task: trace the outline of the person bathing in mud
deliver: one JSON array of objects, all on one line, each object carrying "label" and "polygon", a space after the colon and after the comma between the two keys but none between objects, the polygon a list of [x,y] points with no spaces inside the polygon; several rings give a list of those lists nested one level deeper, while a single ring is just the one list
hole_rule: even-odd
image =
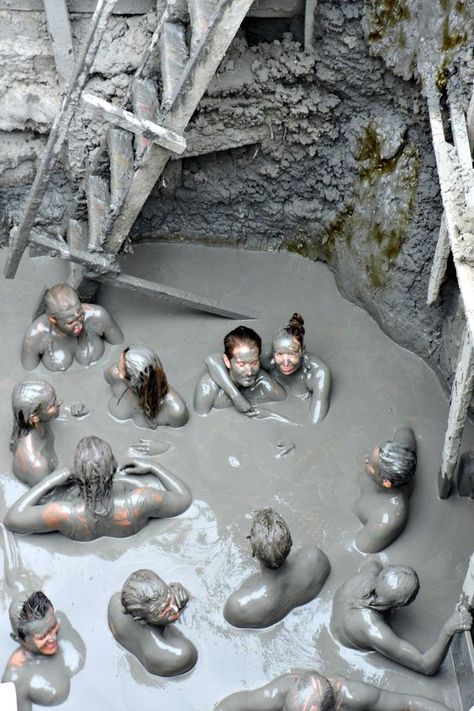
[{"label": "person bathing in mud", "polygon": [[47,289],[44,298],[46,313],[39,316],[27,330],[23,340],[21,361],[25,370],[32,370],[42,361],[44,366],[52,371],[62,371],[68,369],[75,360],[82,365],[90,365],[101,358],[105,349],[104,340],[115,345],[121,343],[124,337],[122,332],[105,308],[94,304],[82,304],[75,290],[63,283]]},{"label": "person bathing in mud", "polygon": [[361,494],[354,507],[356,515],[364,525],[357,535],[356,544],[359,550],[365,553],[375,553],[381,551],[393,542],[404,529],[408,518],[410,497],[417,461],[415,436],[411,428],[400,428],[395,434],[393,440],[384,442],[373,449],[366,463],[366,471],[360,478]]},{"label": "person bathing in mud", "polygon": [[406,694],[383,690],[371,685],[333,676],[324,676],[313,670],[285,674],[281,676],[259,689],[236,692],[220,702],[216,707],[216,711],[339,711],[343,709],[350,711],[450,711],[448,707],[436,701],[410,693]]},{"label": "person bathing in mud", "polygon": [[[136,533],[146,525],[149,519],[171,517],[181,514],[189,507],[192,501],[191,492],[184,482],[161,466],[136,462],[126,465],[122,468],[123,476],[114,481],[117,463],[108,443],[98,437],[90,436],[81,439],[76,448],[73,472],[66,469],[58,470],[49,475],[21,497],[6,513],[5,524],[8,529],[17,533],[45,533],[57,531],[72,539],[80,541],[91,541],[101,536],[127,537]],[[142,484],[130,475],[142,475],[151,474],[164,489],[160,489],[150,484]],[[55,490],[55,500],[47,503],[41,503],[41,499]],[[67,488],[61,500],[61,491],[58,487]]]},{"label": "person bathing in mud", "polygon": [[50,473],[57,467],[58,461],[54,447],[54,435],[50,427],[50,421],[58,416],[61,404],[52,385],[44,380],[25,380],[18,383],[13,389],[11,398],[13,415],[13,427],[10,442],[10,450],[13,454],[13,471],[16,477],[30,486],[34,485]]},{"label": "person bathing in mud", "polygon": [[9,614],[13,632],[12,637],[19,642],[20,646],[8,659],[2,682],[13,682],[16,689],[18,711],[32,711],[33,705],[48,706],[61,704],[68,698],[70,687],[70,679],[83,667],[85,659],[85,646],[82,640],[64,615],[55,611],[52,604],[43,592],[23,592],[15,597],[10,606]]},{"label": "person bathing in mud", "polygon": [[468,630],[472,627],[472,617],[466,607],[458,604],[453,613],[443,625],[437,641],[425,652],[421,652],[417,647],[396,635],[389,624],[389,613],[412,602],[419,592],[419,579],[414,569],[405,565],[384,565],[378,561],[370,560],[362,565],[357,573],[346,581],[336,592],[334,597],[331,623],[336,637],[347,647],[369,651],[373,650],[398,663],[415,671],[428,675],[436,674],[447,652],[452,637],[457,631]]},{"label": "person bathing in mud", "polygon": [[154,429],[158,426],[165,425],[173,427],[181,427],[188,421],[189,417],[188,409],[183,399],[167,382],[167,378],[158,355],[151,349],[145,346],[130,346],[121,352],[118,363],[107,368],[104,373],[105,380],[112,386],[112,394],[108,405],[110,414],[120,420],[132,419],[137,426]]},{"label": "person bathing in mud", "polygon": [[320,592],[330,572],[330,564],[326,555],[314,544],[305,545],[290,554],[292,543],[290,531],[284,519],[271,508],[258,510],[254,517],[249,537],[253,556],[260,562],[260,571],[248,577],[228,599],[224,608],[224,617],[231,624],[240,628],[263,628],[279,622],[294,608],[312,601]]},{"label": "person bathing in mud", "polygon": [[121,593],[116,593],[110,600],[108,608],[108,619],[110,628],[116,640],[139,660],[148,672],[160,676],[174,676],[185,673],[195,666],[198,655],[195,646],[173,624],[178,619],[189,598],[186,589],[179,583],[166,584],[153,570],[141,569],[131,574],[124,583]]},{"label": "person bathing in mud", "polygon": [[[253,330],[244,326],[239,326],[224,337],[224,354],[217,354],[213,355],[213,361],[220,364],[214,375],[207,371],[202,375],[196,387],[194,398],[194,408],[198,414],[208,414],[212,408],[221,409],[229,407],[233,405],[242,411],[242,407],[237,407],[235,400],[225,390],[226,383],[230,383],[230,390],[235,391],[237,400],[242,400],[250,413],[256,414],[255,405],[266,402],[283,400],[286,396],[286,390],[272,377],[260,368],[260,357],[262,345],[260,336]],[[219,376],[225,374],[225,379]]]},{"label": "person bathing in mud", "polygon": [[[272,345],[264,347],[261,356],[261,366],[265,370],[286,389],[290,389],[300,399],[310,398],[310,414],[312,423],[316,423],[324,419],[328,411],[331,382],[331,374],[327,365],[317,355],[304,351],[304,320],[300,314],[294,313],[288,324],[278,330],[273,337]],[[232,401],[237,410],[251,416],[255,414],[253,404],[245,391],[240,390],[236,385],[228,367],[224,368],[219,354],[212,354],[204,360],[211,378]]]}]

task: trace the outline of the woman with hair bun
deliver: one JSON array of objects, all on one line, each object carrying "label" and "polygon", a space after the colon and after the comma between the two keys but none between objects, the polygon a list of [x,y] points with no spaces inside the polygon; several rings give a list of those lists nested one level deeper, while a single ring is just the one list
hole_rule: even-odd
[{"label": "woman with hair bun", "polygon": [[186,404],[179,394],[169,385],[159,357],[152,349],[146,346],[130,346],[121,352],[118,363],[111,366],[104,371],[105,380],[112,386],[112,395],[109,401],[109,413],[120,420],[132,419],[137,426],[154,429],[158,426],[163,425],[174,427],[181,427],[189,420],[189,414]]},{"label": "woman with hair bun", "polygon": [[[312,423],[317,423],[324,419],[328,410],[331,385],[331,374],[328,366],[316,355],[305,350],[304,343],[304,319],[300,314],[294,313],[287,324],[278,330],[274,335],[271,347],[263,347],[261,355],[261,367],[268,371],[272,377],[297,397],[311,400],[310,411]],[[207,356],[205,362],[211,376],[233,401],[234,405],[240,412],[253,416],[258,413],[235,386],[225,370],[214,356]]]},{"label": "woman with hair bun", "polygon": [[13,472],[17,478],[26,484],[33,486],[53,471],[57,467],[58,461],[54,447],[54,435],[50,427],[50,421],[58,416],[60,409],[60,404],[53,386],[45,380],[25,380],[16,384],[13,389],[11,398],[13,417],[13,426],[10,441],[10,450],[13,454]]}]

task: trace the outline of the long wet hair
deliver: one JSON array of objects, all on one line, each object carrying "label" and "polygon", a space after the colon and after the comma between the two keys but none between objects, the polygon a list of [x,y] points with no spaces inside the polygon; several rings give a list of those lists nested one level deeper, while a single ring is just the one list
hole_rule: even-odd
[{"label": "long wet hair", "polygon": [[125,613],[131,615],[134,620],[141,622],[145,622],[145,613],[150,604],[154,603],[158,606],[164,605],[168,599],[169,591],[169,587],[155,572],[148,569],[141,569],[132,573],[125,581],[121,593],[121,602]]},{"label": "long wet hair", "polygon": [[163,399],[168,392],[168,385],[167,378],[158,355],[151,348],[144,346],[130,346],[121,353],[125,368],[125,374],[129,390],[133,392],[142,413],[151,421],[155,420],[160,410]]},{"label": "long wet hair", "polygon": [[282,566],[286,559],[292,547],[292,539],[288,526],[282,517],[270,507],[257,511],[253,519],[249,537],[253,556],[255,557],[267,567],[272,569],[276,569]]},{"label": "long wet hair", "polygon": [[51,405],[57,401],[57,397],[54,387],[46,381],[40,380],[25,380],[16,384],[12,391],[11,400],[13,416],[13,426],[9,445],[10,451],[15,452],[17,448],[19,440],[30,432],[35,427],[35,423],[32,421],[34,416],[38,415],[39,411],[43,405]]},{"label": "long wet hair", "polygon": [[71,478],[79,489],[80,494],[86,505],[96,516],[108,517],[112,510],[113,504],[112,491],[114,476],[117,469],[117,462],[109,444],[97,436],[86,436],[81,439],[76,448],[74,458],[74,466]]},{"label": "long wet hair", "polygon": [[303,352],[304,348],[304,337],[305,331],[303,318],[300,314],[295,312],[291,317],[286,325],[279,329],[274,335],[274,339],[287,337],[288,335],[296,340],[300,345]]}]

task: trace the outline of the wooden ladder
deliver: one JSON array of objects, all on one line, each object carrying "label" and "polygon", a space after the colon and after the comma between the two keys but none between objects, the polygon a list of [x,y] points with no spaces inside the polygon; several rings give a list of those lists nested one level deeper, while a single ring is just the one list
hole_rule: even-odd
[{"label": "wooden ladder", "polygon": [[[189,47],[184,23],[169,20],[168,9],[164,9],[123,103],[120,107],[84,91],[96,54],[117,0],[98,0],[84,47],[53,125],[19,224],[10,234],[9,251],[4,273],[6,278],[14,278],[27,244],[36,244],[71,262],[68,282],[80,292],[87,283],[101,281],[161,299],[166,298],[193,308],[232,318],[256,318],[248,309],[233,308],[197,295],[122,273],[116,258],[144,204],[172,155],[181,155],[186,147],[184,131],[251,5],[254,0],[188,0],[190,24]],[[68,225],[67,242],[38,232],[33,225],[48,185],[50,175],[64,143],[74,114],[81,102],[93,107],[111,125],[86,175],[87,224],[71,218]],[[159,97],[157,85],[147,76],[148,62],[158,51],[160,55],[162,92]]]}]

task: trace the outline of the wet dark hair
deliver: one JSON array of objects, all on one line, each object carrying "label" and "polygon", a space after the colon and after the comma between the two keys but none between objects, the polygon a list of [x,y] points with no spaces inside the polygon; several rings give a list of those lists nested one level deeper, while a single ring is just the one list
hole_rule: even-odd
[{"label": "wet dark hair", "polygon": [[26,637],[28,624],[33,621],[41,619],[45,617],[49,610],[53,608],[51,601],[46,596],[42,591],[36,591],[31,594],[24,602],[20,609],[14,625],[14,630],[19,638],[23,641]]},{"label": "wet dark hair", "polygon": [[282,566],[286,559],[292,547],[292,539],[288,526],[282,517],[271,508],[266,508],[258,511],[254,516],[249,537],[253,556],[255,557],[267,567],[272,569],[276,569]]},{"label": "wet dark hair", "polygon": [[233,351],[238,344],[242,343],[257,346],[259,355],[261,354],[262,342],[261,338],[254,330],[244,326],[239,326],[224,336],[224,352],[228,359],[231,360],[233,356]]},{"label": "wet dark hair", "polygon": [[78,487],[81,495],[86,504],[96,515],[104,517],[109,515],[113,506],[112,495],[113,480],[117,467],[117,462],[108,443],[96,436],[86,436],[81,439],[76,448],[74,458],[74,469],[71,477]]},{"label": "wet dark hair", "polygon": [[123,351],[127,379],[130,390],[134,393],[139,407],[143,414],[150,420],[155,420],[159,412],[163,399],[168,391],[168,382],[159,358],[153,350],[145,346],[131,346]]},{"label": "wet dark hair", "polygon": [[146,609],[151,603],[162,605],[166,603],[169,593],[169,587],[155,572],[148,569],[141,569],[132,573],[125,581],[121,593],[121,602],[124,609],[125,613],[131,615],[135,621],[143,622]]},{"label": "wet dark hair", "polygon": [[46,381],[39,380],[33,381],[26,380],[17,383],[13,389],[11,398],[13,415],[13,426],[9,444],[10,451],[15,452],[18,444],[19,439],[27,435],[34,427],[32,421],[32,417],[37,414],[43,404],[49,405],[58,400],[53,386]]},{"label": "wet dark hair", "polygon": [[285,700],[284,711],[303,711],[306,709],[311,709],[311,711],[335,711],[336,707],[336,702],[333,688],[327,678],[316,672],[312,671],[308,671],[301,674],[294,682],[290,688]]},{"label": "wet dark hair", "polygon": [[67,311],[81,303],[76,291],[67,284],[62,283],[53,286],[47,289],[44,295],[44,301],[46,312],[48,315],[56,317],[65,311]]},{"label": "wet dark hair", "polygon": [[302,316],[298,313],[293,313],[287,324],[279,331],[278,335],[282,335],[285,333],[289,335],[295,339],[301,346],[302,349],[304,345],[303,339],[305,332],[304,324],[304,320]]},{"label": "wet dark hair", "polygon": [[417,460],[416,452],[396,441],[385,441],[379,447],[379,464],[381,477],[391,482],[392,486],[397,487],[407,484],[413,477],[416,468]]}]

